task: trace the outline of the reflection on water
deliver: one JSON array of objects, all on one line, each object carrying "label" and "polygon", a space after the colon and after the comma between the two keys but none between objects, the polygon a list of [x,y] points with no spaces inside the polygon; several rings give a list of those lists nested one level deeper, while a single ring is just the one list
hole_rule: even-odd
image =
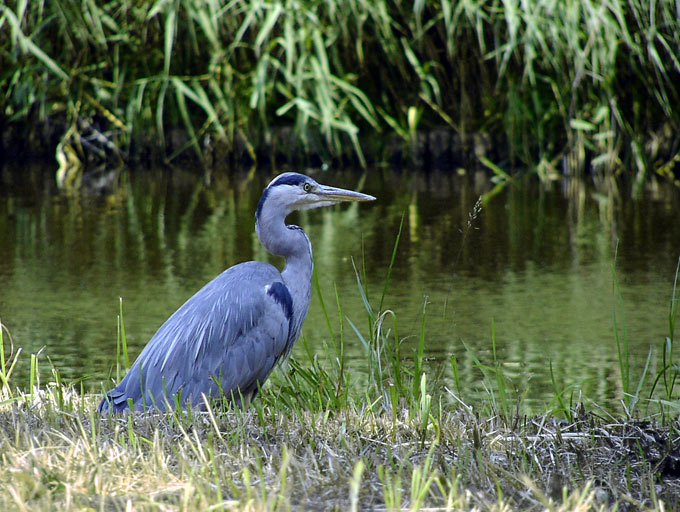
[{"label": "reflection on water", "polygon": [[[679,192],[672,187],[650,186],[641,200],[634,201],[613,192],[595,192],[579,182],[555,183],[548,187],[529,182],[511,184],[482,203],[481,213],[474,214],[475,201],[493,187],[486,178],[401,173],[375,168],[368,173],[364,191],[379,198],[375,203],[308,212],[290,217],[305,228],[312,241],[320,287],[335,330],[339,331],[334,286],[338,292],[344,314],[362,329],[367,325],[353,267],[366,268],[369,294],[377,305],[401,221],[405,223],[384,307],[394,310],[405,355],[418,338],[424,313],[430,369],[451,383],[449,356],[456,354],[466,398],[485,395],[468,346],[483,361],[490,362],[494,335],[498,359],[530,407],[541,410],[553,394],[549,368],[551,361],[559,387],[579,389],[602,404],[616,402],[621,391],[612,316],[614,300],[612,272],[615,250],[617,274],[625,307],[617,316],[631,346],[634,375],[638,374],[651,345],[657,351],[668,332],[668,315],[673,276],[680,251]],[[281,263],[262,249],[253,231],[255,205],[269,176],[214,177],[209,185],[185,173],[141,172],[122,175],[120,187],[107,196],[70,198],[60,195],[44,177],[44,168],[11,173],[6,168],[0,176],[0,319],[9,328],[14,344],[30,354],[42,349],[66,379],[87,378],[85,386],[97,390],[111,371],[115,355],[118,297],[123,297],[130,352],[135,356],[160,324],[197,289],[228,266],[252,258]],[[329,336],[318,298],[314,294],[303,334],[309,346],[319,349]],[[362,176],[354,172],[317,173],[319,181],[354,189]],[[351,369],[364,372],[366,364],[358,339],[344,329]],[[14,382],[27,381],[27,355]],[[302,354],[300,342],[293,353]]]}]

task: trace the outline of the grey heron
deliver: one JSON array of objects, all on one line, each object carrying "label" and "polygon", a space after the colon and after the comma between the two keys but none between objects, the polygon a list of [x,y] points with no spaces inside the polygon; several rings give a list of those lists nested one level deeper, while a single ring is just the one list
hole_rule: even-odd
[{"label": "grey heron", "polygon": [[179,406],[201,406],[205,398],[224,396],[238,401],[253,398],[276,364],[288,354],[299,335],[308,310],[313,267],[311,243],[301,227],[285,224],[286,217],[294,211],[333,205],[345,201],[373,201],[375,197],[353,191],[322,185],[306,175],[289,172],[278,176],[264,189],[255,213],[255,228],[261,243],[269,253],[285,257],[285,268],[281,271],[266,262],[249,261],[230,267],[204,286],[167,319],[150,340],[119,384],[105,395],[98,408],[99,412],[154,409],[165,410]]}]

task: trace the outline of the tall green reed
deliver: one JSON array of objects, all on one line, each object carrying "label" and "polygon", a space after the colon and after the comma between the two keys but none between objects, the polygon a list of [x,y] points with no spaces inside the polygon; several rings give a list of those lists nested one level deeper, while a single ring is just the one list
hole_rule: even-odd
[{"label": "tall green reed", "polygon": [[[10,380],[15,367],[17,363],[22,350],[20,347],[14,353],[12,341],[6,326],[0,320],[0,382],[1,386],[0,388],[1,396],[10,398],[11,400],[14,394],[10,384]],[[5,336],[9,339],[9,353],[6,353]]]},{"label": "tall green reed", "polygon": [[616,260],[616,254],[612,266],[612,289],[614,301],[612,308],[612,321],[617,351],[617,355],[619,366],[620,383],[623,394],[624,404],[630,408],[632,400],[635,400],[631,392],[631,386],[630,367],[628,338],[627,333],[625,315],[624,303],[619,284],[615,266]]},{"label": "tall green reed", "polygon": [[[362,333],[352,320],[347,318],[349,324],[364,348],[368,357],[370,380],[370,385],[378,396],[382,397],[385,405],[392,408],[398,406],[397,399],[414,396],[410,393],[421,383],[414,379],[411,385],[406,382],[405,376],[409,374],[414,377],[413,373],[404,369],[401,351],[401,340],[399,336],[397,316],[392,310],[383,309],[392,272],[396,259],[404,221],[402,217],[395,241],[390,260],[382,286],[377,312],[369,299],[368,281],[365,265],[363,279],[355,265],[355,271],[357,286],[366,314],[366,334]],[[422,361],[416,361],[416,368],[422,368]],[[391,328],[386,322],[391,319]],[[424,344],[424,336],[420,341]],[[421,348],[418,353],[423,353]]]},{"label": "tall green reed", "polygon": [[680,298],[680,292],[678,289],[678,281],[680,274],[680,257],[676,266],[669,307],[668,322],[668,336],[663,340],[661,350],[662,357],[661,366],[651,386],[649,394],[649,400],[654,401],[655,392],[661,383],[663,384],[662,395],[656,402],[663,411],[667,410],[674,413],[678,412],[677,398],[674,394],[680,373],[680,363],[674,351],[674,339],[675,324],[677,319],[678,305]]},{"label": "tall green reed", "polygon": [[116,380],[120,381],[125,373],[130,367],[130,361],[128,352],[127,341],[123,311],[123,298],[119,297],[119,313],[117,319],[116,357]]}]

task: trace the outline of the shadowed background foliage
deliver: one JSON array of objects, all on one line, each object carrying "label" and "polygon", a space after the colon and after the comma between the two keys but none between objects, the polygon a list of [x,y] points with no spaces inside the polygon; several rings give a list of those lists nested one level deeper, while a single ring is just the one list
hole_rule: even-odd
[{"label": "shadowed background foliage", "polygon": [[589,171],[603,176],[624,169],[642,181],[651,170],[671,176],[677,171],[679,157],[680,5],[677,1],[621,0],[550,1],[452,0],[403,2],[395,0],[262,1],[186,0],[132,1],[11,1],[0,7],[0,125],[4,155],[57,151],[58,159],[82,162],[141,159],[171,161],[181,155],[199,158],[207,167],[236,159],[272,163],[305,155],[326,161],[339,157],[358,163],[407,157],[424,159],[426,164],[448,168],[488,159],[508,167],[520,162],[533,164],[540,176]]}]

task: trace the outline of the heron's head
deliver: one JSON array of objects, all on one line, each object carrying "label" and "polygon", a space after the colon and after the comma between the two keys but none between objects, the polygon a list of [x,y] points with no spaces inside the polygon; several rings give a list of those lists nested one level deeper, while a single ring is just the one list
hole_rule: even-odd
[{"label": "heron's head", "polygon": [[277,176],[264,190],[258,205],[255,219],[259,219],[262,212],[265,207],[281,212],[285,216],[296,210],[304,210],[333,205],[342,202],[372,201],[376,198],[366,194],[344,189],[322,185],[310,177],[297,173],[289,172]]}]

